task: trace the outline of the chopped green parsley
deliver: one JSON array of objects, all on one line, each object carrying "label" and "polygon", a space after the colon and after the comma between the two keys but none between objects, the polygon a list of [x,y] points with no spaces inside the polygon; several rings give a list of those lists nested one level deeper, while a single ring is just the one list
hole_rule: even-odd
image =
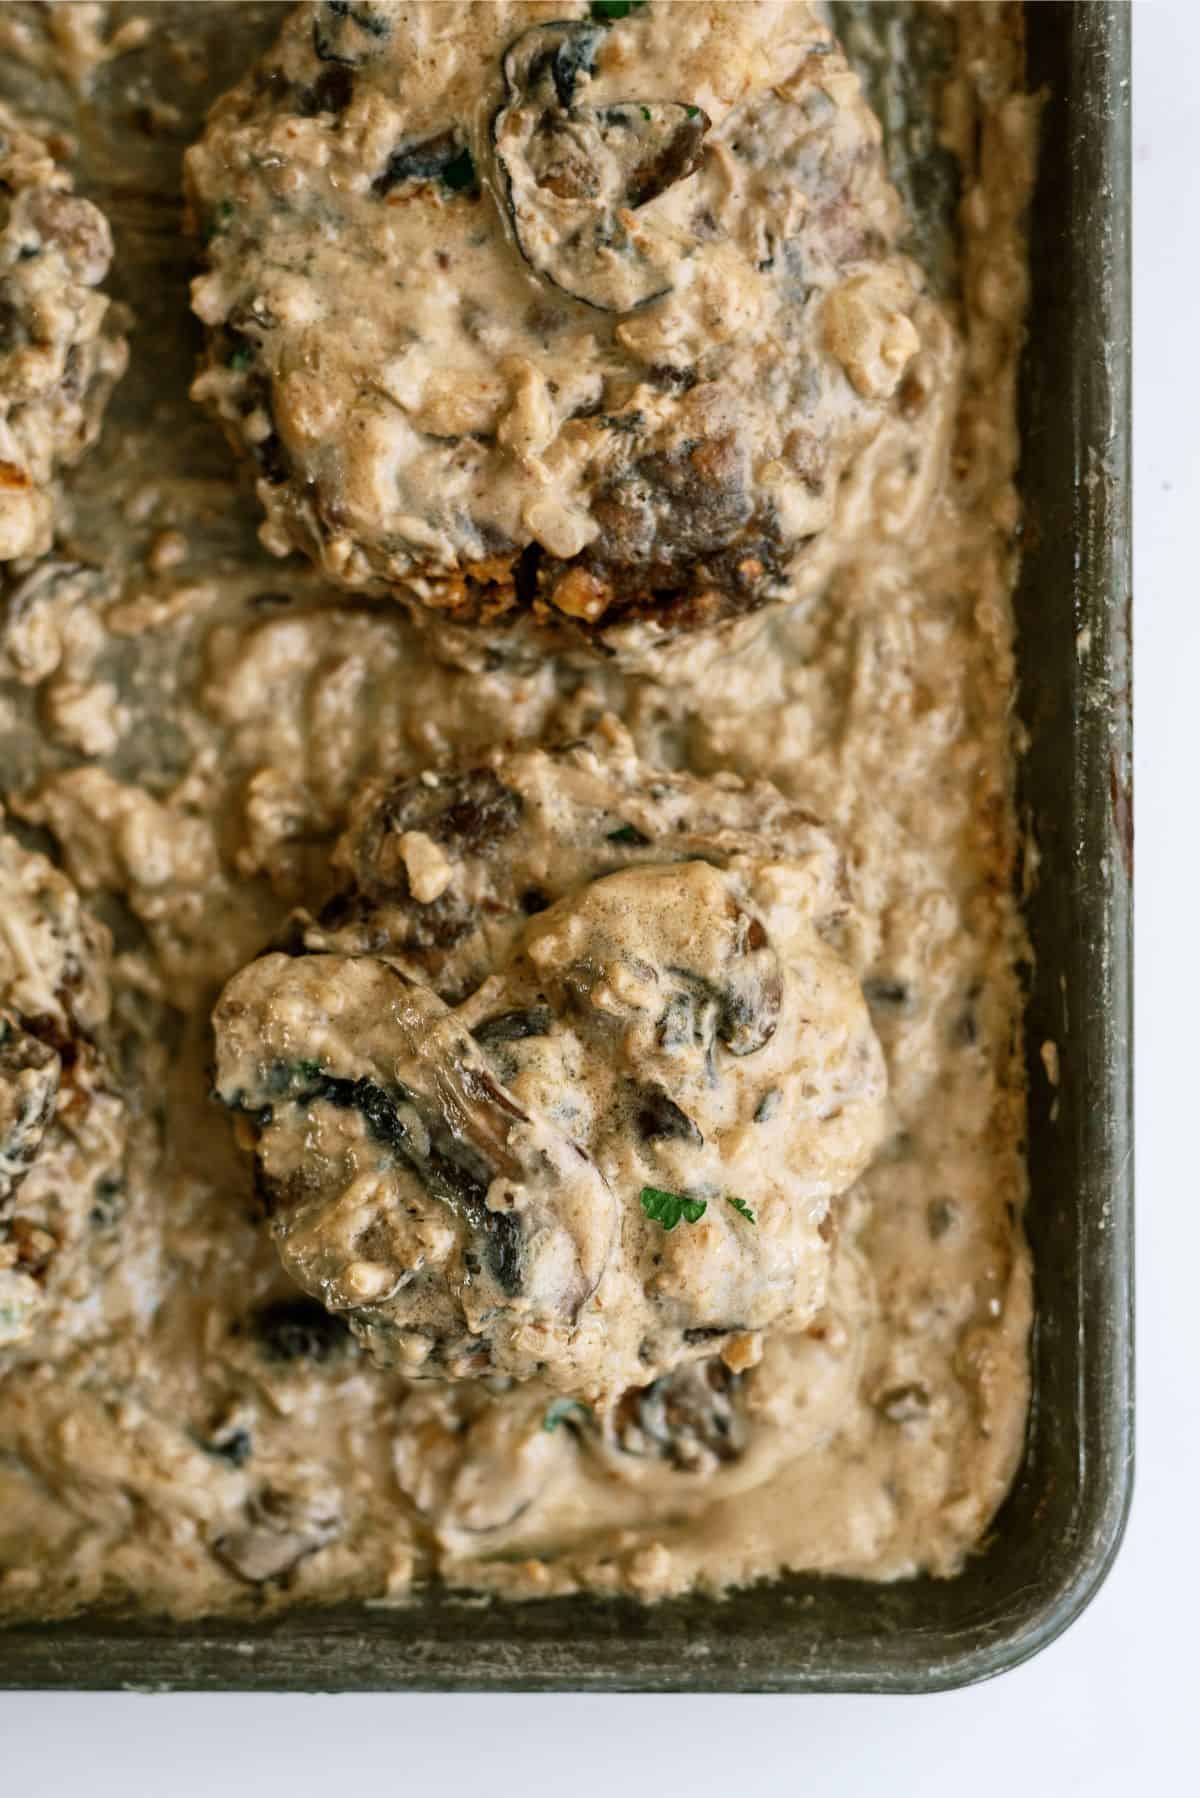
[{"label": "chopped green parsley", "polygon": [[682,1220],[693,1225],[704,1216],[707,1208],[707,1201],[647,1186],[642,1189],[640,1197],[641,1206],[646,1216],[651,1220],[659,1223],[665,1231],[673,1231]]}]

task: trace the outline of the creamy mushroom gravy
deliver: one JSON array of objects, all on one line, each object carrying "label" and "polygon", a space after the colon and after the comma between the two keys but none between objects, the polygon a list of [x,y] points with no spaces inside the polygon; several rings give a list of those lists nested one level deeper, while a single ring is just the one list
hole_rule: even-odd
[{"label": "creamy mushroom gravy", "polygon": [[[1028,1394],[1029,1262],[1021,1233],[1023,1104],[1017,972],[1024,943],[1013,899],[1011,590],[1018,542],[1014,381],[1026,290],[1021,220],[1033,171],[1034,105],[1024,96],[1016,9],[974,4],[939,15],[959,41],[941,96],[940,129],[963,170],[959,286],[933,372],[951,401],[917,419],[933,489],[917,512],[864,483],[845,499],[838,565],[821,594],[739,636],[676,646],[652,673],[486,645],[456,664],[383,598],[345,596],[255,548],[256,509],[186,395],[194,351],[185,320],[190,249],[178,234],[179,150],[279,24],[272,7],[154,7],[149,35],[95,70],[86,108],[35,55],[4,70],[5,96],[80,134],[80,179],[114,222],[117,286],[138,317],[101,446],[69,479],[53,558],[9,571],[0,619],[0,784],[5,802],[0,998],[27,1017],[38,982],[59,1025],[0,1042],[32,1097],[21,1143],[41,1138],[31,1169],[0,1208],[17,1296],[0,1378],[0,1604],[43,1616],[102,1601],[187,1614],[353,1597],[400,1602],[425,1579],[525,1596],[585,1588],[654,1597],[806,1568],[888,1579],[919,1569],[952,1575],[985,1531],[1018,1461]],[[774,782],[791,803],[820,818],[843,853],[855,924],[837,946],[863,984],[889,1073],[882,1146],[844,1200],[821,1309],[799,1331],[755,1333],[629,1397],[604,1419],[537,1384],[415,1381],[381,1368],[281,1271],[246,1157],[211,1095],[213,1005],[224,983],[273,943],[296,904],[316,911],[337,885],[331,850],[366,779],[477,764],[493,744],[559,743],[601,729],[620,717],[648,764]],[[12,7],[6,27],[41,43],[43,9]],[[93,916],[86,921],[41,851],[56,859]],[[50,1118],[47,1040],[62,1064]]]}]

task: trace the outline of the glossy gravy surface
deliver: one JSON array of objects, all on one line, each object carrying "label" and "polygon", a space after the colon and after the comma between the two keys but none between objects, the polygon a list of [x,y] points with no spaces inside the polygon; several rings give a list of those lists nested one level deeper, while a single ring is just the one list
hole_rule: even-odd
[{"label": "glossy gravy surface", "polygon": [[[1035,110],[1024,94],[1014,9],[971,4],[951,14],[960,41],[940,95],[939,132],[962,166],[961,254],[930,353],[930,404],[907,422],[922,483],[857,481],[841,497],[835,562],[821,590],[727,639],[700,639],[639,674],[578,655],[477,654],[454,664],[385,597],[344,594],[256,545],[257,512],[218,433],[187,397],[196,351],[186,314],[192,252],[178,231],[179,152],[279,23],[273,7],[155,7],[117,55],[100,54],[134,9],[95,10],[95,55],[47,31],[41,8],[4,8],[5,92],[54,116],[81,141],[79,187],[113,218],[119,291],[134,307],[130,372],[113,400],[101,447],[70,478],[53,559],[9,572],[0,606],[0,786],[22,895],[38,884],[20,858],[49,850],[113,940],[91,950],[108,991],[102,1109],[54,1142],[19,1188],[21,1214],[51,1238],[35,1334],[0,1354],[0,1604],[41,1615],[103,1600],[185,1614],[356,1596],[400,1602],[425,1579],[530,1596],[584,1587],[654,1597],[806,1568],[888,1579],[920,1569],[952,1575],[986,1530],[1018,1461],[1028,1397],[1029,1261],[1018,1221],[1024,1192],[1014,859],[1011,591],[1017,558],[1015,379],[1026,287],[1021,221],[1032,176]],[[824,1308],[797,1333],[774,1332],[662,1416],[648,1400],[619,1434],[547,1405],[545,1393],[440,1386],[376,1368],[345,1334],[295,1304],[228,1118],[210,1099],[212,1005],[225,981],[269,944],[292,908],[331,889],[330,849],[365,778],[470,762],[492,745],[565,741],[593,729],[607,712],[621,718],[649,763],[769,780],[826,825],[844,853],[856,924],[839,948],[863,984],[888,1067],[882,1146],[844,1201]]]}]

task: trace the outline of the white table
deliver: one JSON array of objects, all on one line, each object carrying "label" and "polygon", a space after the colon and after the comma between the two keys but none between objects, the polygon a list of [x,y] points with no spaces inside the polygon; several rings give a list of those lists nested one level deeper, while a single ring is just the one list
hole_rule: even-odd
[{"label": "white table", "polygon": [[1200,1117],[1200,953],[1197,899],[1200,876],[1200,235],[1191,221],[1200,198],[1200,0],[1138,0],[1135,22],[1137,656],[1139,1356],[1138,1487],[1128,1536],[1112,1576],[1083,1618],[1039,1659],[985,1687],[929,1699],[796,1698],[346,1697],[15,1695],[0,1697],[0,1792],[13,1798],[243,1798],[308,1798],[325,1791],[462,1793],[564,1798],[660,1793],[675,1798],[738,1798],[777,1793],[992,1798],[1127,1798],[1131,1775],[1148,1798],[1200,1790],[1200,1575],[1200,1291],[1200,1180],[1191,1128]]}]

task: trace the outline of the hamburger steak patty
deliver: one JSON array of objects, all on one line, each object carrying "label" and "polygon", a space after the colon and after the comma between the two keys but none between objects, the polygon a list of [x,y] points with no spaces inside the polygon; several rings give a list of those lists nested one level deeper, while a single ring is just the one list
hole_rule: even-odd
[{"label": "hamburger steak patty", "polygon": [[430,7],[377,4],[296,7],[271,53],[217,104],[187,160],[187,181],[209,268],[192,290],[209,345],[194,391],[256,465],[267,547],[307,552],[339,585],[376,587],[464,622],[524,618],[592,639],[639,620],[661,634],[695,629],[815,590],[851,535],[863,485],[925,492],[913,418],[945,384],[952,334],[915,265],[896,250],[901,210],[886,180],[878,126],[836,44],[807,3],[644,5],[617,19],[575,4],[448,4]]},{"label": "hamburger steak patty", "polygon": [[799,1328],[825,1304],[835,1200],[861,1172],[880,1138],[886,1085],[882,1056],[856,976],[821,934],[846,917],[838,858],[826,833],[770,790],[660,774],[640,764],[615,724],[591,742],[553,753],[526,750],[462,775],[378,785],[365,794],[338,853],[353,882],[323,923],[298,917],[289,946],[248,965],[227,986],[216,1008],[217,1096],[244,1118],[284,1266],[303,1288],[347,1319],[378,1360],[421,1376],[531,1378],[602,1403],[783,1319]]}]

